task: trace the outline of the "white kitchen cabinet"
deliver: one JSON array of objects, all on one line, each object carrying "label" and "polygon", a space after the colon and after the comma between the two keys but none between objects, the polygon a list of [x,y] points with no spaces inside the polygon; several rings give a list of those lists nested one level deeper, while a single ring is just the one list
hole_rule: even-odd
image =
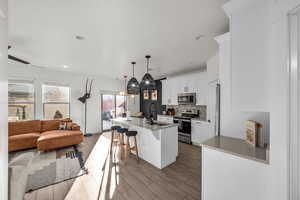
[{"label": "white kitchen cabinet", "polygon": [[165,79],[166,80],[161,80],[162,86],[162,105],[168,105],[168,101],[167,88],[167,80]]},{"label": "white kitchen cabinet", "polygon": [[191,139],[193,144],[195,145],[199,145],[203,142],[211,137],[212,137],[209,133],[209,123],[205,121],[192,120],[191,125]]},{"label": "white kitchen cabinet", "polygon": [[167,89],[168,101],[168,105],[178,105],[177,98],[177,96],[179,89],[178,89],[180,86],[176,77],[171,77],[167,79]]},{"label": "white kitchen cabinet", "polygon": [[177,99],[177,95],[181,93],[196,93],[196,104],[199,105],[207,105],[207,88],[208,84],[207,73],[205,72],[201,72],[197,71],[199,72],[190,73],[177,76],[168,77],[167,79],[162,81],[162,104],[165,105],[178,105]]},{"label": "white kitchen cabinet", "polygon": [[196,89],[196,105],[207,105],[208,99],[208,81],[207,74],[206,72],[202,72],[204,73],[197,74],[196,85],[197,86]]}]

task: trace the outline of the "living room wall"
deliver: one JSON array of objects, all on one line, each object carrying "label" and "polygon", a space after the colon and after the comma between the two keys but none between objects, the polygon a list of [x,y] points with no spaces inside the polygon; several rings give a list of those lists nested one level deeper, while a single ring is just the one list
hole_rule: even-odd
[{"label": "living room wall", "polygon": [[35,105],[36,110],[35,113],[35,119],[43,119],[42,92],[41,87],[43,83],[48,83],[59,84],[71,87],[70,108],[70,116],[74,121],[80,125],[83,131],[84,117],[84,105],[76,99],[84,94],[86,77],[94,79],[94,81],[91,99],[88,100],[87,123],[87,133],[96,133],[101,131],[101,110],[100,91],[119,91],[124,88],[123,82],[118,80],[106,77],[94,76],[88,76],[74,73],[66,71],[59,71],[42,68],[34,67],[30,65],[25,65],[10,61],[8,65],[8,77],[10,78],[24,80],[34,80],[35,88],[35,94],[36,98]]},{"label": "living room wall", "polygon": [[8,149],[7,145],[8,141],[7,130],[7,17],[5,17],[7,14],[7,0],[1,0],[0,3],[0,60],[0,115],[0,184],[0,199],[4,200],[8,199],[7,191],[8,187]]}]

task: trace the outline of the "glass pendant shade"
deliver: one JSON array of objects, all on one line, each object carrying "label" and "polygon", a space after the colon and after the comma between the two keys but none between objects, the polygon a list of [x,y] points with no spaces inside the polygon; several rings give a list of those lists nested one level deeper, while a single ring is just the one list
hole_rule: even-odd
[{"label": "glass pendant shade", "polygon": [[148,89],[150,90],[155,89],[156,83],[155,85],[155,81],[151,75],[151,74],[148,73],[149,69],[149,60],[151,57],[150,55],[146,55],[147,63],[147,73],[144,75],[142,79],[141,84],[143,88],[144,89]]},{"label": "glass pendant shade", "polygon": [[127,85],[127,93],[131,95],[138,95],[140,92],[140,85],[136,78],[134,76],[134,65],[137,63],[133,62],[131,63],[133,67],[133,76],[129,81]]}]

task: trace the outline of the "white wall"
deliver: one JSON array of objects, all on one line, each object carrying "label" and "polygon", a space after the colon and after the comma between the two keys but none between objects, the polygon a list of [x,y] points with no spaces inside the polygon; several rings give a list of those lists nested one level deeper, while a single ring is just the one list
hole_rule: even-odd
[{"label": "white wall", "polygon": [[7,121],[7,107],[8,109],[7,100],[7,94],[8,96],[7,87],[7,18],[3,18],[1,15],[7,15],[7,0],[1,0],[0,2],[0,112],[0,168],[0,200],[4,200],[8,199],[8,174],[7,176],[8,168],[8,150]]},{"label": "white wall", "polygon": [[270,133],[270,163],[271,161],[270,169],[270,186],[273,192],[270,195],[270,199],[277,199],[275,200],[287,199],[288,193],[288,138],[288,96],[288,84],[289,84],[287,63],[288,53],[288,12],[300,5],[300,0],[288,0],[282,1],[272,1],[271,6],[271,28],[269,52],[269,59],[270,87],[270,102],[269,100],[271,114],[270,116],[271,122]]},{"label": "white wall", "polygon": [[[269,57],[267,53],[268,51],[270,29],[269,16],[269,9],[267,5],[268,0],[257,3],[253,3],[258,1],[254,0],[246,9],[236,9],[230,20],[231,26],[230,28],[231,36],[231,59],[232,65],[231,76],[232,86],[231,90],[232,96],[232,109],[239,111],[268,111],[269,84],[268,61]],[[241,0],[241,2],[246,2],[245,0]]]},{"label": "white wall", "polygon": [[[215,38],[219,45],[219,63],[218,61],[219,67],[216,69],[219,69],[219,76],[221,87],[221,135],[243,139],[246,137],[245,130],[245,124],[247,120],[254,120],[264,125],[262,130],[265,137],[265,141],[269,144],[269,112],[257,112],[256,110],[248,111],[250,112],[232,109],[232,77],[231,54],[231,33],[226,33],[222,35]],[[215,59],[214,57],[211,59]]]},{"label": "white wall", "polygon": [[[207,164],[203,163],[203,173],[212,175],[207,180],[207,185],[204,192],[204,200],[230,199],[234,200],[245,199],[268,200],[284,200],[288,199],[288,99],[288,69],[287,65],[288,51],[288,12],[300,5],[300,0],[269,0],[265,1],[257,0],[232,0],[224,7],[231,18],[232,56],[232,70],[233,74],[232,102],[233,110],[240,111],[270,111],[270,164],[268,165],[242,159],[222,153],[213,151],[203,151],[203,159],[209,157]],[[235,74],[244,74],[241,76],[235,76]],[[259,91],[255,93],[255,88]],[[252,84],[249,84],[252,79]]]},{"label": "white wall", "polygon": [[208,82],[214,81],[219,79],[219,52],[218,52],[208,60],[206,64],[207,64],[207,70]]},{"label": "white wall", "polygon": [[249,120],[253,120],[263,124],[263,126],[262,131],[265,137],[265,141],[269,144],[269,136],[270,128],[269,130],[270,124],[270,116],[268,112],[245,112],[233,111],[222,116],[221,121],[221,135],[231,137],[243,139],[246,139],[246,121]]},{"label": "white wall", "polygon": [[[71,88],[70,109],[70,115],[73,120],[81,125],[83,131],[84,117],[84,105],[76,99],[84,94],[85,87],[85,83],[87,76],[83,75],[75,74],[68,72],[47,70],[47,69],[28,66],[23,65],[15,62],[9,62],[8,75],[13,78],[26,79],[33,79],[35,83],[36,101],[36,119],[43,119],[42,95],[41,86],[44,83],[50,83],[67,85]],[[115,79],[108,78],[95,76],[96,77],[88,77],[94,79],[94,86],[92,92],[92,97],[88,100],[87,129],[87,133],[95,133],[101,131],[101,106],[100,91],[119,91],[123,88],[122,81],[118,81]]]}]

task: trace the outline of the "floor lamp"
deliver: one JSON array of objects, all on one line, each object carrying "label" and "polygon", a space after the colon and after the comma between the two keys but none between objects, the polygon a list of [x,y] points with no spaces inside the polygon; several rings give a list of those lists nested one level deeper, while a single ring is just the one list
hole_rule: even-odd
[{"label": "floor lamp", "polygon": [[87,101],[91,96],[91,92],[93,81],[94,80],[91,80],[89,88],[89,91],[88,89],[89,79],[86,80],[85,94],[77,99],[79,100],[79,101],[84,104],[84,111],[85,109],[84,114],[84,136],[92,136],[92,134],[88,134],[87,131],[87,102],[89,101]]}]

